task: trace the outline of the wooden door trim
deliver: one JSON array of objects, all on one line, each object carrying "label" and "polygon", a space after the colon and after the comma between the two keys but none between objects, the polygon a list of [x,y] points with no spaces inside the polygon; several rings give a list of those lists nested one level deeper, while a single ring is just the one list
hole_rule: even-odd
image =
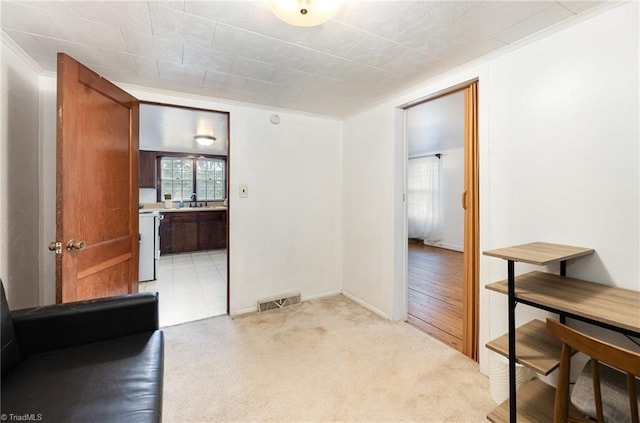
[{"label": "wooden door trim", "polygon": [[478,135],[478,82],[474,81],[465,88],[465,144],[464,151],[465,173],[464,177],[465,193],[464,254],[463,323],[463,353],[477,362],[479,358],[479,349],[478,345],[479,333],[478,317],[479,313],[479,184]]},{"label": "wooden door trim", "polygon": [[[461,91],[465,92],[465,120],[464,161],[465,165],[464,186],[464,200],[466,207],[464,218],[464,232],[463,251],[464,259],[463,306],[463,354],[478,362],[479,356],[479,234],[479,194],[478,119],[478,78],[473,78],[416,100],[399,107],[405,110],[423,103]],[[405,266],[408,260],[405,252]],[[405,273],[405,292],[407,275]]]},{"label": "wooden door trim", "polygon": [[476,78],[454,85],[421,98],[410,102],[400,106],[403,109],[407,109],[424,103],[430,101],[461,91],[465,90],[471,85],[478,82],[478,78]]}]

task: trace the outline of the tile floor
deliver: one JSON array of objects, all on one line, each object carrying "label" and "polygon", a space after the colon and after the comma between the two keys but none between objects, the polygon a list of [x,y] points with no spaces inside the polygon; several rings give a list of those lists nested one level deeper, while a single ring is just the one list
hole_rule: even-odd
[{"label": "tile floor", "polygon": [[140,282],[139,287],[139,292],[159,292],[160,326],[168,326],[213,316],[221,315],[226,313],[227,283],[226,284],[227,266],[226,250],[212,250],[190,253],[174,254],[161,256],[158,262],[157,275],[157,280],[148,282]]}]

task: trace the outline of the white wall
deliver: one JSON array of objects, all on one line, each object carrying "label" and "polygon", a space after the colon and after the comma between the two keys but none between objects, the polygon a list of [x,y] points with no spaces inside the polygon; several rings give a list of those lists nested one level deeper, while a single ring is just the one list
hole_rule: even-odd
[{"label": "white wall", "polygon": [[[569,264],[569,275],[640,291],[639,175],[638,126],[638,4],[633,2],[596,15],[498,56],[460,69],[345,120],[343,140],[343,163],[344,290],[351,292],[371,307],[387,315],[399,315],[388,298],[394,287],[402,286],[403,275],[396,262],[399,250],[404,248],[402,240],[392,245],[393,218],[405,209],[395,193],[392,172],[403,173],[397,152],[402,139],[397,137],[397,107],[474,78],[479,78],[480,176],[480,249],[484,250],[531,241],[545,241],[594,247],[597,252],[594,256]],[[486,374],[488,358],[484,343],[506,330],[506,297],[480,289],[480,369]],[[504,278],[507,266],[499,260],[482,256],[480,263],[480,285]]]},{"label": "white wall", "polygon": [[[297,291],[307,298],[338,292],[341,287],[340,201],[340,141],[341,123],[336,120],[316,118],[292,113],[280,113],[281,123],[276,126],[269,122],[270,111],[254,108],[231,111],[231,186],[231,306],[232,313],[255,310],[256,300]],[[249,198],[238,198],[239,184],[248,184]]]},{"label": "white wall", "polygon": [[[639,111],[639,70],[638,3],[622,6],[491,62],[488,82],[491,90],[491,200],[488,212],[491,220],[491,247],[540,240],[591,247],[597,251],[593,256],[569,263],[568,274],[576,277],[640,291],[640,227],[637,220],[640,210]],[[506,321],[500,318],[506,307],[504,298],[491,294],[491,335],[497,335],[506,330]],[[492,278],[497,279],[506,274],[506,266],[498,260],[490,260]],[[517,314],[521,321],[540,313],[523,310]],[[518,265],[519,270],[530,269]]]},{"label": "white wall", "polygon": [[[234,314],[255,310],[258,299],[299,291],[304,299],[339,292],[341,288],[341,266],[340,211],[340,152],[341,124],[338,120],[284,111],[277,111],[281,118],[280,125],[271,125],[269,117],[275,110],[246,105],[217,102],[211,99],[150,90],[132,86],[122,87],[141,100],[230,112],[230,191],[229,195],[230,219],[230,312]],[[249,184],[249,198],[240,199],[238,193],[240,184]],[[45,129],[45,133],[53,133],[55,142],[55,127]],[[55,209],[45,211],[47,216],[55,216]],[[54,108],[46,113],[56,113]],[[55,119],[48,124],[55,125]]]},{"label": "white wall", "polygon": [[360,115],[344,121],[343,146],[342,204],[344,268],[342,289],[346,294],[363,302],[383,316],[392,317],[393,268],[390,261],[394,252],[393,198],[394,190],[394,153],[393,144],[388,141],[394,138],[394,115],[383,105]]},{"label": "white wall", "polygon": [[48,242],[56,240],[56,218],[55,214],[56,200],[56,111],[57,100],[56,95],[57,83],[55,79],[41,76],[39,85],[40,93],[40,156],[39,160],[40,174],[39,186],[40,190],[39,216],[40,220],[40,264],[39,268],[40,282],[40,305],[55,303],[56,282],[54,269],[55,265],[55,254],[48,250]]},{"label": "white wall", "polygon": [[38,223],[39,193],[38,187],[39,179],[39,128],[38,124],[39,112],[38,74],[33,67],[16,53],[17,49],[8,38],[2,35],[1,96],[0,171],[0,262],[0,276],[5,286],[9,303],[14,309],[38,305],[40,296],[38,275],[39,251]]},{"label": "white wall", "polygon": [[462,251],[464,238],[464,210],[461,203],[461,197],[464,190],[464,148],[455,148],[453,149],[441,150],[441,194],[443,219],[442,236],[442,240],[436,243],[436,245],[455,250]]}]

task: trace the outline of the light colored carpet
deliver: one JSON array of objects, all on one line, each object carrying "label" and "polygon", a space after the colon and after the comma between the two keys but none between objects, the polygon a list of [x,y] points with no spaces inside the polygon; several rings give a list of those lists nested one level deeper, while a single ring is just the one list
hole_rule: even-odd
[{"label": "light colored carpet", "polygon": [[490,396],[488,379],[479,372],[476,363],[405,323],[386,321],[340,294],[276,310],[231,318],[223,316],[165,328],[165,374],[163,420],[167,422],[372,422],[376,421],[457,422],[485,422],[487,413],[496,406]]}]

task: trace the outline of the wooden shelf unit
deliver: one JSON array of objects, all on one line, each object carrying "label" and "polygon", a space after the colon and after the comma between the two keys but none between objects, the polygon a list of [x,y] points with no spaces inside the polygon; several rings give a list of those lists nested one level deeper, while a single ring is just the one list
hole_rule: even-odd
[{"label": "wooden shelf unit", "polygon": [[[519,302],[562,315],[580,320],[613,330],[635,336],[640,332],[640,292],[543,272],[534,271],[515,277],[515,298]],[[486,289],[508,295],[508,280],[487,284]]]},{"label": "wooden shelf unit", "polygon": [[[515,261],[542,266],[560,262],[560,272],[564,282],[567,260],[579,258],[593,253],[594,249],[541,242],[536,242],[494,250],[485,251],[484,255],[500,258],[507,261],[508,276],[505,291],[502,283],[487,285],[488,288],[508,295],[508,334],[488,343],[487,347],[507,357],[509,361],[509,398],[486,417],[491,421],[516,423],[519,417],[522,421],[534,421],[539,422],[552,421],[552,414],[555,389],[538,380],[529,381],[520,390],[521,401],[516,401],[516,384],[515,367],[517,362],[543,374],[548,374],[558,366],[559,349],[548,336],[543,324],[534,321],[516,330],[515,323],[515,307],[519,301],[535,307],[540,306],[532,301],[527,302],[516,295]],[[561,321],[565,321],[565,316],[561,313]],[[547,404],[550,400],[551,412]]]},{"label": "wooden shelf unit", "polygon": [[[518,392],[519,398],[517,406],[517,417],[519,422],[534,423],[549,422],[553,422],[553,409],[555,398],[555,389],[551,386],[537,379],[533,379],[522,386]],[[510,403],[508,398],[488,414],[487,419],[494,423],[502,423],[509,422],[510,416]]]},{"label": "wooden shelf unit", "polygon": [[[567,317],[640,338],[640,292],[567,277],[566,272],[566,261],[594,253],[594,249],[537,242],[488,251],[484,255],[500,258],[508,261],[508,280],[488,284],[485,288],[508,296],[509,330],[507,334],[487,343],[487,348],[509,358],[509,398],[486,417],[493,422],[552,422],[555,388],[535,379],[523,385],[516,397],[515,362],[528,367],[541,374],[547,375],[558,366],[559,344],[547,332],[543,322],[535,320],[520,327],[515,328],[515,305],[521,303],[559,314],[561,322],[565,322]],[[515,262],[543,265],[560,262],[560,275],[536,271],[515,277]]]},{"label": "wooden shelf unit", "polygon": [[560,261],[560,262],[569,260],[592,254],[595,250],[588,248],[571,246],[539,242],[532,243],[486,251],[482,254],[489,256],[496,257],[516,262],[520,262],[538,265],[545,265]]},{"label": "wooden shelf unit", "polygon": [[[537,379],[533,379],[522,386],[518,392],[520,399],[517,406],[517,417],[519,422],[524,423],[537,423],[552,422],[555,402],[555,388]],[[494,423],[508,423],[510,406],[508,398],[487,415],[487,419]],[[584,415],[574,406],[569,403],[569,416],[575,419],[575,421],[583,421]]]},{"label": "wooden shelf unit", "polygon": [[[539,320],[533,320],[528,323],[516,329],[516,337],[517,353],[516,362],[538,373],[546,376],[558,367],[561,347],[561,343],[546,331],[545,323]],[[505,357],[509,358],[509,340],[508,333],[498,338],[487,343],[486,347],[495,352]]]}]

